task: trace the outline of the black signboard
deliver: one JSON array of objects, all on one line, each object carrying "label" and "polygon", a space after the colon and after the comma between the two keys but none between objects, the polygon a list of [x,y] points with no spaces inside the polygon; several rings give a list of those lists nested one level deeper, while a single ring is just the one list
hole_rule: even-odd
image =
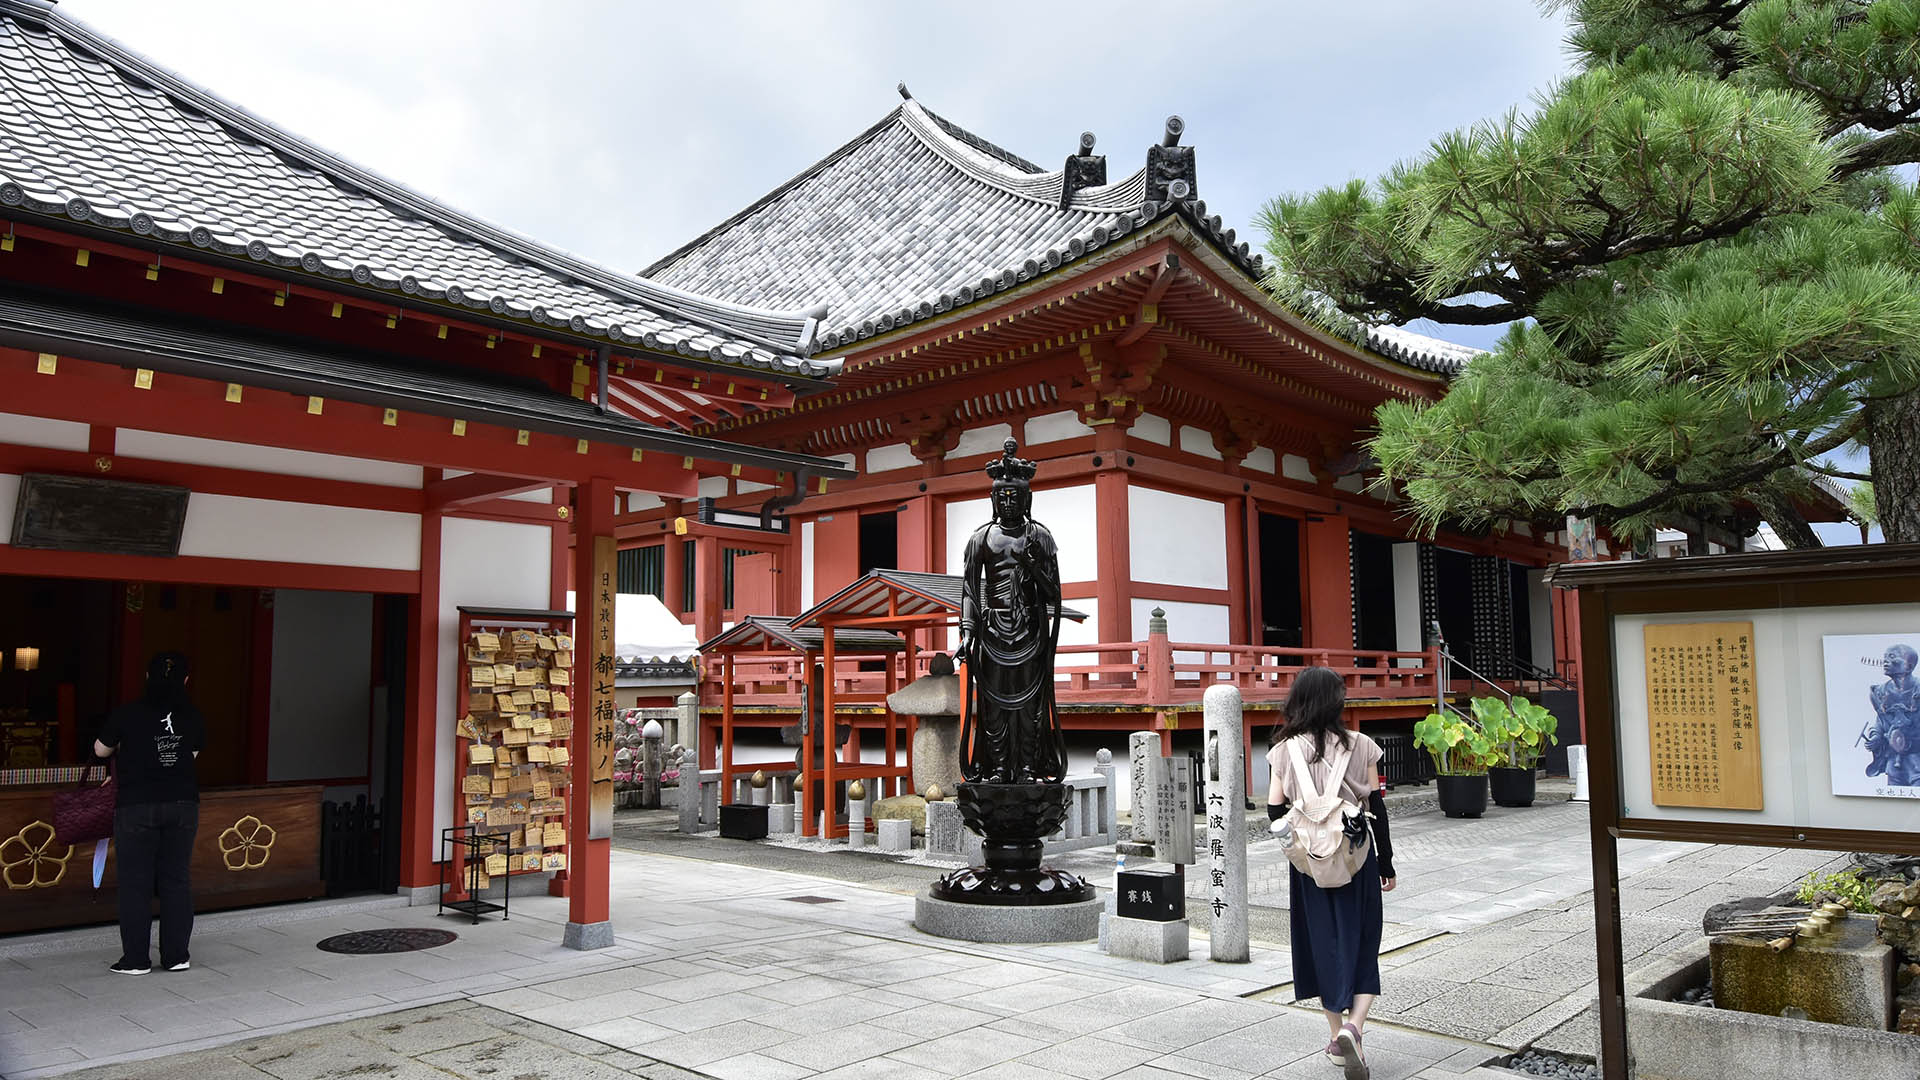
[{"label": "black signboard", "polygon": [[115,554],[169,557],[178,555],[190,492],[187,488],[90,477],[25,474],[22,480],[14,515],[10,543],[15,547]]}]

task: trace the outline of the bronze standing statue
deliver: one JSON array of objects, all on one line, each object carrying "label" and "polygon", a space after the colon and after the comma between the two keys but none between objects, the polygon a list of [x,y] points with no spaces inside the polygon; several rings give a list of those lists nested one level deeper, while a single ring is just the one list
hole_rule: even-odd
[{"label": "bronze standing statue", "polygon": [[1061,588],[1055,542],[1048,528],[1030,518],[1035,463],[1014,457],[1015,441],[1008,439],[1001,457],[988,465],[995,518],[972,533],[965,549],[959,655],[967,664],[967,723],[961,745],[970,748],[963,772],[968,781],[995,783],[1059,782],[1065,772],[1064,743],[1054,710],[1054,657],[1060,623]]},{"label": "bronze standing statue", "polygon": [[959,658],[966,664],[965,722],[961,731],[964,781],[955,794],[965,823],[981,837],[985,865],[954,871],[930,889],[934,899],[970,904],[1037,905],[1080,903],[1094,898],[1093,888],[1076,876],[1041,866],[1045,838],[1062,827],[1072,795],[1063,781],[1067,756],[1054,702],[1054,661],[1060,622],[1061,584],[1053,534],[1030,517],[1034,463],[1014,456],[1017,444],[1009,438],[1000,457],[988,465],[995,519],[973,532],[965,551]]}]

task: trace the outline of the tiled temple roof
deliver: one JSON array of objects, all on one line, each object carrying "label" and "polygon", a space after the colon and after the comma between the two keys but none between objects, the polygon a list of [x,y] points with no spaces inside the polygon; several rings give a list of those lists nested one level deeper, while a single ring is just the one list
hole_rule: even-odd
[{"label": "tiled temple roof", "polygon": [[779,311],[706,296],[609,270],[457,211],[323,150],[154,64],[54,9],[46,0],[0,1],[0,214],[34,214],[255,262],[285,276],[330,279],[597,338],[625,347],[783,376],[818,378],[834,367],[808,359],[823,310],[812,297]]},{"label": "tiled temple roof", "polygon": [[[1106,184],[1106,158],[1093,155],[1090,134],[1060,170],[1050,171],[959,127],[905,95],[901,105],[849,143],[739,213],[643,270],[644,278],[744,303],[778,307],[823,300],[829,305],[819,347],[834,350],[1011,289],[1169,219],[1179,218],[1255,283],[1265,275],[1264,260],[1197,197],[1193,150],[1177,144],[1185,124],[1174,116],[1160,145],[1149,148],[1142,169]],[[1452,373],[1475,351],[1402,331],[1369,332],[1367,345],[1382,356],[1425,370]]]}]

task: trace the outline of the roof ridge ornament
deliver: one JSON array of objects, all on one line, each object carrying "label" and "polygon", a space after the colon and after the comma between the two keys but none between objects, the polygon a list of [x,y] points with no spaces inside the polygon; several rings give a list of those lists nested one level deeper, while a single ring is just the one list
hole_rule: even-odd
[{"label": "roof ridge ornament", "polygon": [[1062,182],[1059,208],[1063,211],[1070,209],[1075,195],[1083,189],[1105,185],[1107,181],[1106,157],[1092,153],[1097,138],[1091,131],[1084,131],[1079,138],[1078,153],[1067,157],[1062,173]]},{"label": "roof ridge ornament", "polygon": [[1167,117],[1161,142],[1148,148],[1143,209],[1150,218],[1159,209],[1194,198],[1197,191],[1197,178],[1194,147],[1179,145],[1185,129],[1185,121],[1178,114]]},{"label": "roof ridge ornament", "polygon": [[900,81],[896,87],[897,91],[903,100],[913,100],[913,97],[904,81]]}]

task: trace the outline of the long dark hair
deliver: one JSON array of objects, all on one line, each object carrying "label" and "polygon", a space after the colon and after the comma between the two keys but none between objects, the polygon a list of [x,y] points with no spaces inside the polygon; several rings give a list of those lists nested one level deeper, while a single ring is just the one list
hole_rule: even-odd
[{"label": "long dark hair", "polygon": [[172,651],[156,653],[149,663],[143,697],[148,704],[165,709],[173,708],[185,699],[185,687],[190,671],[189,661],[184,654]]},{"label": "long dark hair", "polygon": [[1310,736],[1314,748],[1310,760],[1316,762],[1323,759],[1329,733],[1345,748],[1351,746],[1351,736],[1342,721],[1345,699],[1344,680],[1330,668],[1310,667],[1297,675],[1282,708],[1284,721],[1273,728],[1269,745],[1276,745],[1295,736]]}]

